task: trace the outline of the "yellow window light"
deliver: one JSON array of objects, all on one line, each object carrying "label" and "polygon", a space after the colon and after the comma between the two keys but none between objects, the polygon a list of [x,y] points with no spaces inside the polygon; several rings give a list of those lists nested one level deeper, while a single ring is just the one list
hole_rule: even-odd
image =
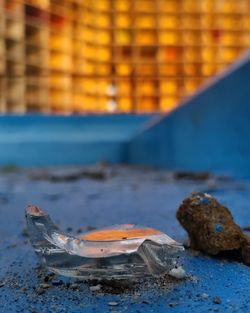
[{"label": "yellow window light", "polygon": [[172,45],[177,44],[179,40],[179,36],[178,32],[172,31],[160,31],[159,36],[159,42],[162,44],[169,45],[167,44]]},{"label": "yellow window light", "polygon": [[181,8],[181,1],[171,0],[158,0],[158,4],[159,10],[160,12],[164,12],[173,13],[180,12]]},{"label": "yellow window light", "polygon": [[201,57],[200,53],[200,49],[191,47],[186,47],[184,50],[183,55],[184,53],[184,60],[187,62],[195,62],[199,61]]},{"label": "yellow window light", "polygon": [[99,76],[97,75],[104,76],[110,76],[111,74],[111,66],[107,64],[104,64],[100,63],[96,65],[96,75]]},{"label": "yellow window light", "polygon": [[111,21],[109,20],[111,20],[109,15],[104,13],[100,13],[102,14],[96,14],[95,17],[95,23],[96,27],[103,28],[101,27],[106,28],[107,28],[111,26]]},{"label": "yellow window light", "polygon": [[139,28],[155,28],[157,23],[154,15],[138,15],[135,22],[135,26]]},{"label": "yellow window light", "polygon": [[201,69],[203,77],[204,76],[210,76],[216,73],[216,68],[217,70],[216,64],[212,63],[213,64],[206,63],[208,64],[203,64]]},{"label": "yellow window light", "polygon": [[114,18],[115,20],[115,26],[118,28],[126,28],[131,26],[131,19],[130,21],[131,15],[129,14],[116,14]]},{"label": "yellow window light", "polygon": [[147,113],[157,110],[158,104],[158,99],[156,97],[152,96],[151,97],[147,96],[149,97],[138,97],[136,100],[136,109],[137,111]]},{"label": "yellow window light", "polygon": [[111,3],[110,0],[101,0],[101,1],[96,0],[91,2],[91,6],[96,10],[105,11],[110,10],[111,7],[110,6]]},{"label": "yellow window light", "polygon": [[136,43],[142,45],[150,45],[155,44],[157,35],[156,31],[152,30],[138,30],[136,34]]},{"label": "yellow window light", "polygon": [[177,76],[181,74],[181,64],[174,64],[168,63],[170,64],[161,64],[159,68],[159,71],[160,75],[165,76]]},{"label": "yellow window light", "polygon": [[188,13],[199,12],[201,9],[201,1],[189,0],[182,0],[183,10],[183,11]]},{"label": "yellow window light", "polygon": [[121,97],[117,98],[117,103],[119,111],[124,112],[131,112],[133,109],[132,105],[132,101],[131,97]]},{"label": "yellow window light", "polygon": [[146,76],[152,76],[157,75],[157,70],[158,72],[157,66],[154,64],[138,64],[136,69],[136,73],[141,76],[141,75]]},{"label": "yellow window light", "polygon": [[110,33],[109,31],[101,31],[99,30],[95,32],[95,37],[92,39],[95,39],[97,43],[102,44],[110,44],[111,40]]},{"label": "yellow window light", "polygon": [[141,0],[137,1],[134,1],[134,10],[138,12],[143,12],[150,13],[154,12],[157,6],[157,2],[154,0]]},{"label": "yellow window light", "polygon": [[126,81],[126,80],[124,81],[118,81],[117,84],[117,94],[120,95],[126,96],[130,95],[131,91],[131,85],[130,81]]},{"label": "yellow window light", "polygon": [[184,64],[184,73],[188,76],[199,76],[200,72],[200,69],[199,64],[195,63],[191,63],[189,64]]},{"label": "yellow window light", "polygon": [[178,99],[177,97],[165,96],[163,97],[161,97],[160,104],[160,110],[164,112],[168,112],[172,110],[176,107]]},{"label": "yellow window light", "polygon": [[132,66],[130,64],[126,64],[120,63],[116,65],[116,69],[117,75],[123,76],[127,76],[131,74],[132,72]]},{"label": "yellow window light", "polygon": [[216,60],[217,50],[215,48],[205,47],[204,49],[203,47],[201,53],[202,59],[205,63],[206,62],[214,62]]},{"label": "yellow window light", "polygon": [[165,15],[160,15],[159,18],[158,23],[160,28],[169,29],[178,29],[178,28],[180,25],[180,18],[178,16],[174,16],[169,14]]},{"label": "yellow window light", "polygon": [[129,11],[131,6],[131,0],[115,0],[114,2],[114,6],[115,10],[119,11],[117,12],[122,11]]},{"label": "yellow window light", "polygon": [[190,79],[186,79],[184,83],[184,88],[186,93],[189,94],[193,93],[196,89],[199,84],[199,81],[198,80]]},{"label": "yellow window light", "polygon": [[127,45],[132,43],[132,39],[130,30],[117,30],[115,33],[115,42],[118,44],[123,45]]},{"label": "yellow window light", "polygon": [[156,95],[157,91],[156,89],[156,85],[154,81],[150,80],[138,80],[137,83],[137,94],[142,96],[152,96]]},{"label": "yellow window light", "polygon": [[178,90],[178,82],[175,80],[165,80],[160,83],[160,88],[161,94],[165,95],[170,94],[168,95],[173,95],[177,94]]}]

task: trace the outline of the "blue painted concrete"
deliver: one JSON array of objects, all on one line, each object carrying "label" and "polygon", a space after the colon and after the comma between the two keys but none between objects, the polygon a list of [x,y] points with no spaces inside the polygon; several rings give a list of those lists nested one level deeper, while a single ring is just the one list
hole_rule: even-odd
[{"label": "blue painted concrete", "polygon": [[149,120],[152,115],[117,115],[95,116],[72,116],[68,117],[58,116],[28,116],[0,116],[0,165],[13,164],[20,166],[32,166],[72,164],[84,164],[95,163],[104,160],[113,163],[119,163],[124,161],[124,145],[145,121]]},{"label": "blue painted concrete", "polygon": [[249,83],[250,79],[250,52],[214,81],[209,82],[206,86],[203,87],[180,107],[168,115],[162,117],[158,117],[153,121],[148,122],[145,126],[133,139],[127,152],[127,158],[130,163],[154,165],[154,166],[174,169],[189,170],[204,170],[226,172],[236,175],[245,175],[250,176],[250,91]]},{"label": "blue painted concrete", "polygon": [[[167,233],[174,238],[182,242],[186,239],[186,234],[175,218],[175,213],[183,198],[193,191],[208,191],[212,182],[176,181],[163,171],[150,171],[116,167],[114,176],[107,180],[101,181],[87,179],[71,182],[62,182],[58,183],[30,180],[27,171],[6,174],[0,173],[0,284],[5,283],[0,289],[0,313],[34,312],[73,313],[125,312],[134,313],[160,313],[167,312],[184,313],[195,312],[199,313],[206,312],[236,313],[250,311],[250,295],[249,291],[250,277],[250,268],[240,263],[212,258],[202,255],[195,255],[190,252],[186,254],[185,267],[186,271],[193,276],[193,280],[189,280],[176,285],[168,291],[164,288],[141,285],[141,289],[118,295],[92,293],[87,284],[81,284],[79,291],[68,289],[64,285],[47,289],[43,295],[37,295],[34,289],[38,287],[42,279],[38,277],[39,272],[36,268],[39,262],[31,246],[27,241],[27,237],[21,235],[22,231],[25,226],[24,207],[27,203],[36,203],[45,209],[60,226],[63,230],[72,225],[74,235],[79,227],[85,229],[88,225],[103,227],[113,224],[122,223],[136,223],[155,227]],[[249,224],[250,218],[249,204],[250,200],[250,180],[232,180],[225,181],[215,180],[212,194],[231,209],[236,221],[242,226]],[[221,298],[221,304],[214,304],[212,299],[217,296]],[[111,301],[119,302],[117,307],[111,307],[107,304]],[[208,298],[203,298],[205,292]]]}]

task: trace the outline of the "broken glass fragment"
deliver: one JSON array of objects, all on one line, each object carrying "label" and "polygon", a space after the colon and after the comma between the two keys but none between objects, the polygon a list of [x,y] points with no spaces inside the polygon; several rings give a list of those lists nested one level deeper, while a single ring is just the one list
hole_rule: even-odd
[{"label": "broken glass fragment", "polygon": [[48,214],[41,210],[39,207],[29,205],[26,210],[26,216],[30,240],[36,252],[41,258],[43,264],[51,271],[66,276],[77,277],[85,279],[109,279],[113,278],[118,279],[146,277],[151,275],[158,276],[165,275],[178,266],[177,262],[184,251],[184,247],[162,232],[152,228],[128,224],[114,226],[107,228],[93,231],[77,236],[70,235],[62,231],[53,223]]}]

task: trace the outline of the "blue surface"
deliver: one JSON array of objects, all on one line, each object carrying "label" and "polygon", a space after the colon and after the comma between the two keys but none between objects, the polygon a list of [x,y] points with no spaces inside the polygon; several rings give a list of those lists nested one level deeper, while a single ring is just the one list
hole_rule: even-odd
[{"label": "blue surface", "polygon": [[250,76],[250,53],[248,53],[237,63],[230,68],[217,79],[209,83],[188,100],[180,107],[168,115],[163,117],[158,117],[153,121],[147,122],[144,128],[133,138],[128,151],[128,159],[130,163],[145,164],[174,169],[189,170],[204,170],[221,172],[225,172],[236,175],[245,175],[250,176],[250,105],[249,101],[250,97],[250,90],[249,86]]},{"label": "blue surface", "polygon": [[[187,252],[185,267],[188,273],[198,279],[188,280],[175,286],[170,290],[142,285],[139,291],[116,295],[91,293],[87,284],[82,284],[79,291],[68,290],[64,285],[48,289],[43,295],[38,296],[35,291],[41,279],[36,268],[39,263],[26,238],[20,235],[25,224],[23,207],[29,203],[38,204],[48,211],[64,230],[71,225],[74,231],[92,225],[99,227],[120,223],[136,223],[152,226],[164,231],[177,240],[184,241],[186,236],[183,230],[176,221],[175,213],[183,198],[192,191],[208,191],[230,208],[237,222],[242,226],[250,223],[250,180],[215,180],[202,182],[176,181],[163,171],[155,172],[145,169],[115,168],[115,176],[106,181],[96,181],[85,179],[73,182],[57,183],[30,180],[28,170],[15,173],[0,173],[0,233],[1,237],[0,254],[0,312],[133,312],[209,312],[250,312],[250,295],[248,289],[250,281],[249,267],[237,262],[221,260]],[[232,173],[236,176],[250,175],[250,135],[249,128],[250,108],[249,104],[250,92],[248,85],[250,73],[250,61],[247,55],[246,60],[231,70],[231,75],[225,75],[190,99],[184,106],[165,117],[149,121],[150,116],[59,117],[34,116],[16,117],[0,117],[0,164],[13,164],[25,166],[46,165],[85,164],[104,160],[114,163],[126,161],[174,169],[207,170]],[[223,303],[215,304],[212,299],[218,295]],[[107,304],[111,301],[117,301],[119,306],[111,307]],[[207,299],[201,298],[204,293],[209,294]],[[129,143],[134,134],[139,131],[138,135]]]},{"label": "blue surface", "polygon": [[[23,207],[28,203],[38,204],[45,209],[60,226],[64,231],[71,225],[75,234],[78,228],[86,229],[88,225],[99,227],[120,223],[137,223],[152,226],[164,231],[179,241],[184,241],[187,236],[176,220],[175,213],[183,198],[195,190],[210,192],[230,208],[237,222],[242,226],[248,224],[250,220],[249,204],[250,200],[250,181],[212,179],[208,181],[196,182],[174,180],[168,172],[115,167],[113,176],[109,180],[100,181],[84,179],[78,181],[57,183],[30,180],[28,171],[0,175],[0,233],[1,237],[0,254],[0,283],[6,283],[0,290],[0,312],[88,312],[129,312],[134,313],[143,312],[176,312],[180,313],[195,312],[250,312],[250,296],[249,292],[250,276],[249,267],[237,262],[216,259],[188,252],[185,261],[185,268],[188,273],[193,276],[193,280],[180,283],[167,290],[160,287],[155,287],[141,285],[141,290],[119,295],[91,293],[87,284],[81,284],[80,291],[67,289],[64,285],[47,289],[43,295],[37,295],[34,289],[38,287],[41,280],[38,276],[39,272],[36,268],[39,262],[26,238],[20,235],[25,224]],[[214,304],[212,299],[217,296],[221,298],[221,304]],[[107,304],[111,301],[119,302],[117,307],[111,307]],[[204,293],[208,295],[207,299],[202,298]]]},{"label": "blue surface", "polygon": [[124,162],[124,149],[125,145],[144,122],[151,118],[151,115],[115,115],[93,116],[72,116],[68,117],[58,116],[0,116],[0,165],[12,164],[24,166],[58,165],[67,164],[85,164],[94,163],[105,160],[111,163]]}]

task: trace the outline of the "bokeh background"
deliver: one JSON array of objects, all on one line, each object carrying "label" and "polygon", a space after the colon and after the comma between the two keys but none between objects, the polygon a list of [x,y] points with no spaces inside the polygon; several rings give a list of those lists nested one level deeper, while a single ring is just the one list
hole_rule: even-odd
[{"label": "bokeh background", "polygon": [[167,112],[179,105],[210,77],[219,73],[235,60],[241,53],[250,47],[250,0],[244,0],[31,0],[0,0],[0,113],[21,113],[30,112],[62,114],[107,113],[130,113]]}]

